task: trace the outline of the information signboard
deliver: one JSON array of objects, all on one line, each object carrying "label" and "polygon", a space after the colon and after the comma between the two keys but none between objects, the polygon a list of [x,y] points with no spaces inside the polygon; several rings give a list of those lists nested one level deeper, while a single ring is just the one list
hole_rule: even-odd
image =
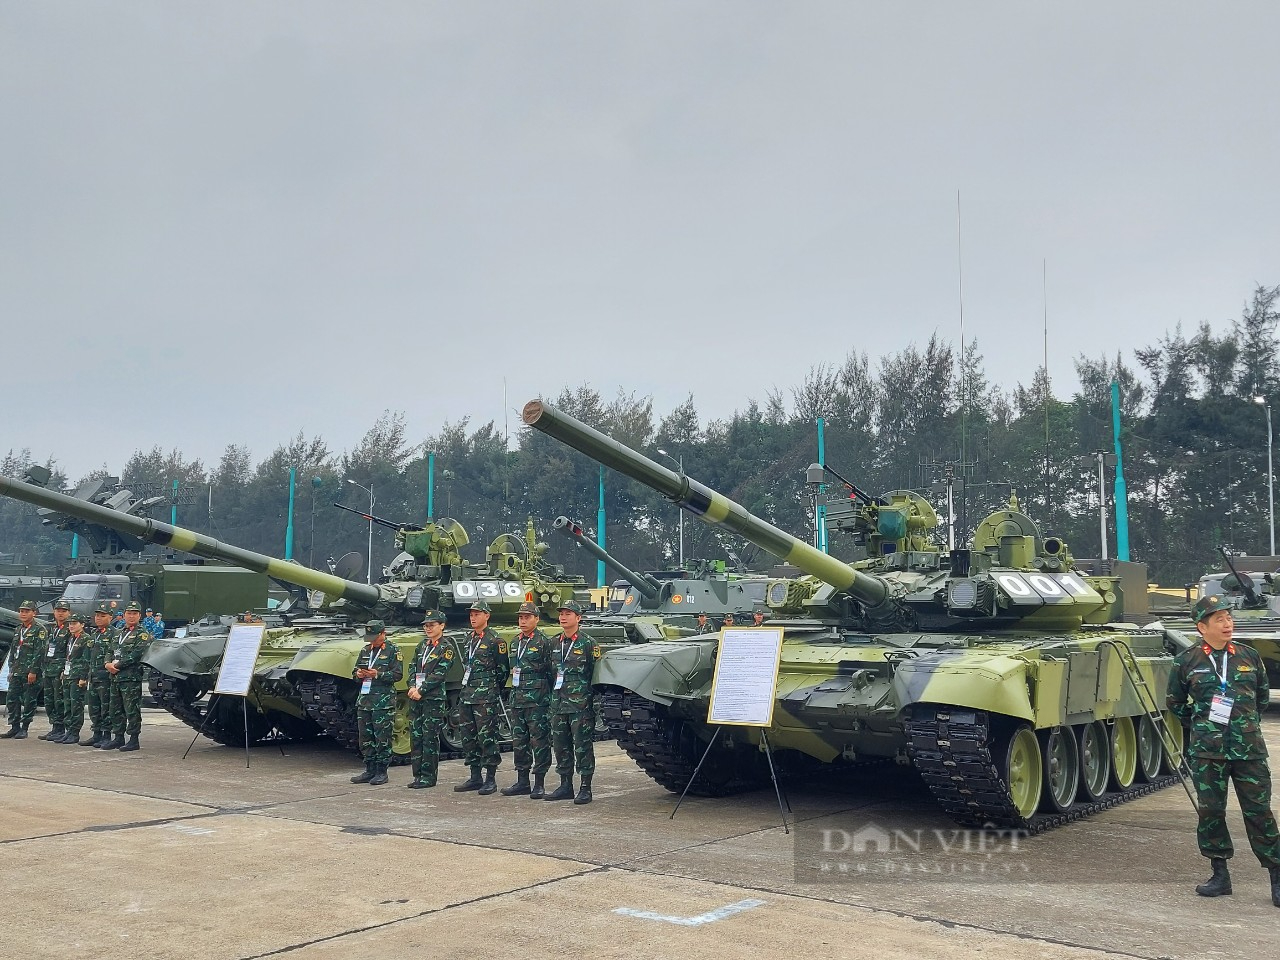
[{"label": "information signboard", "polygon": [[779,626],[729,627],[721,631],[708,716],[710,724],[743,725],[767,727],[771,724],[784,630]]}]

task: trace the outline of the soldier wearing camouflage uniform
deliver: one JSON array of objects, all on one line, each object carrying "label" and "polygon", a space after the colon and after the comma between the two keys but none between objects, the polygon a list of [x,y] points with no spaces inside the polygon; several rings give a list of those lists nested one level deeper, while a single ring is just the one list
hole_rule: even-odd
[{"label": "soldier wearing camouflage uniform", "polygon": [[60,674],[61,698],[63,706],[62,725],[65,731],[61,737],[50,741],[65,744],[77,744],[84,721],[84,707],[88,673],[89,642],[92,636],[84,629],[86,615],[75,613],[70,616],[67,649]]},{"label": "soldier wearing camouflage uniform", "polygon": [[20,626],[15,632],[9,653],[10,675],[7,704],[10,729],[0,737],[4,739],[22,739],[27,737],[27,730],[34,715],[39,692],[39,673],[47,642],[47,628],[36,620],[36,603],[25,600],[18,608]]},{"label": "soldier wearing camouflage uniform", "polygon": [[[514,762],[517,774],[517,782],[501,791],[504,796],[529,795],[531,799],[543,798],[545,792],[545,776],[551,764],[550,723],[549,713],[552,681],[555,671],[552,659],[553,644],[538,628],[539,610],[536,604],[526,601],[518,610],[519,634],[510,645],[511,671],[510,707]],[[532,787],[529,778],[531,769],[534,777]]]},{"label": "soldier wearing camouflage uniform", "polygon": [[423,624],[425,639],[420,645],[410,669],[407,695],[410,701],[411,758],[413,778],[407,788],[414,789],[435,787],[437,780],[441,731],[447,717],[446,678],[455,658],[452,644],[443,638],[446,617],[439,611],[431,610],[425,614]]},{"label": "soldier wearing camouflage uniform", "polygon": [[1225,822],[1228,780],[1233,781],[1252,850],[1269,873],[1273,905],[1280,907],[1280,834],[1271,807],[1271,780],[1259,716],[1270,700],[1265,667],[1254,648],[1233,643],[1233,621],[1228,600],[1220,596],[1205,596],[1196,602],[1191,613],[1202,642],[1179,655],[1169,680],[1167,706],[1190,731],[1185,754],[1198,797],[1199,819],[1197,835],[1200,852],[1212,862],[1212,877],[1195,889],[1200,896],[1215,897],[1233,893],[1226,861],[1233,856],[1233,845]]},{"label": "soldier wearing camouflage uniform", "polygon": [[[468,637],[465,654],[463,683],[456,714],[456,725],[464,743],[465,761],[470,768],[470,778],[454,788],[455,792],[475,790],[481,795],[489,795],[497,791],[495,777],[500,758],[497,730],[498,714],[509,671],[508,645],[488,625],[491,609],[484,600],[472,604],[469,613],[473,630]],[[481,767],[485,769],[485,778],[481,779]]]},{"label": "soldier wearing camouflage uniform", "polygon": [[85,698],[91,731],[91,739],[80,746],[99,747],[110,741],[110,705],[111,675],[106,669],[107,657],[114,648],[115,632],[112,626],[113,612],[111,606],[105,602],[99,604],[93,615],[93,627],[88,631]]},{"label": "soldier wearing camouflage uniform", "polygon": [[398,647],[386,640],[385,622],[371,619],[365,626],[366,643],[357,658],[352,677],[362,683],[357,703],[360,750],[365,762],[365,772],[351,778],[351,782],[381,785],[388,782],[387,772],[391,761],[396,694],[393,686],[401,679],[402,668]]},{"label": "soldier wearing camouflage uniform", "polygon": [[49,628],[45,651],[41,662],[40,675],[44,697],[45,713],[51,724],[51,729],[37,739],[60,742],[64,735],[62,689],[61,677],[70,636],[69,621],[71,610],[70,605],[64,600],[57,600],[53,607],[54,625]]},{"label": "soldier wearing camouflage uniform", "polygon": [[124,628],[115,635],[113,644],[106,656],[105,670],[111,675],[110,692],[110,716],[113,739],[99,744],[101,749],[129,752],[138,750],[141,724],[141,709],[143,668],[142,660],[152,639],[151,635],[140,627],[142,611],[139,603],[135,601],[127,604],[124,614]]},{"label": "soldier wearing camouflage uniform", "polygon": [[[561,779],[560,787],[543,798],[549,801],[573,798],[574,804],[586,804],[592,801],[591,786],[595,766],[594,749],[594,715],[592,685],[595,667],[601,655],[600,648],[592,638],[578,632],[584,608],[574,600],[560,606],[559,617],[562,633],[559,644],[553,649],[553,663],[556,671],[552,686],[551,703],[551,737],[556,759],[556,771]],[[575,765],[581,778],[581,788],[575,798],[573,790],[573,773]]]}]

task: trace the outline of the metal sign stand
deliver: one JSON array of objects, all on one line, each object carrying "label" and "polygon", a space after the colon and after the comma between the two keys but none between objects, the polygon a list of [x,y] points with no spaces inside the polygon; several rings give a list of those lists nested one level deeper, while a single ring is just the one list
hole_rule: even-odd
[{"label": "metal sign stand", "polygon": [[[218,701],[221,696],[238,696],[241,700],[244,725],[244,740],[246,768],[250,767],[250,759],[247,711],[248,695],[253,676],[253,670],[261,645],[265,629],[264,624],[236,624],[231,628],[219,667],[218,677],[207,709],[195,736],[183,756],[184,761],[200,736]],[[286,756],[283,744],[278,744],[282,756]]]}]

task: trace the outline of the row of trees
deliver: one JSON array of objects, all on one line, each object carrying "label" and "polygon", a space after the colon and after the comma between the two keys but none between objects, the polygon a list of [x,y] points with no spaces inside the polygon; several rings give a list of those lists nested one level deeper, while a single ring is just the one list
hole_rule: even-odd
[{"label": "row of trees", "polygon": [[[776,391],[724,420],[701,421],[691,397],[665,414],[656,413],[651,399],[624,392],[608,399],[587,384],[564,391],[551,402],[594,427],[660,460],[659,449],[683,463],[685,470],[778,526],[806,539],[813,535],[812,502],[803,471],[816,457],[815,420],[824,418],[827,462],[867,490],[919,489],[946,515],[940,480],[955,474],[958,540],[1013,490],[1044,531],[1067,539],[1077,556],[1099,555],[1097,451],[1112,449],[1111,382],[1118,383],[1124,415],[1123,448],[1133,558],[1147,561],[1155,579],[1169,585],[1189,581],[1214,564],[1213,547],[1222,543],[1255,555],[1269,551],[1266,422],[1262,406],[1280,401],[1280,353],[1276,341],[1280,287],[1258,286],[1231,327],[1218,334],[1206,323],[1190,334],[1177,327],[1127,362],[1120,356],[1075,359],[1080,388],[1066,400],[1055,395],[1045,369],[1007,390],[989,380],[977,342],[958,347],[938,337],[877,360],[853,351],[840,363],[815,366],[789,396]],[[552,519],[562,513],[594,527],[600,478],[597,464],[539,433],[523,429],[511,444],[494,423],[453,422],[418,442],[406,435],[403,415],[388,411],[350,452],[334,453],[321,437],[296,436],[256,464],[249,449],[232,443],[215,466],[185,459],[180,450],[136,452],[123,470],[123,484],[186,491],[178,523],[263,553],[283,554],[290,467],[298,478],[293,555],[314,566],[349,551],[365,552],[366,522],[332,508],[334,500],[365,510],[372,487],[379,516],[419,523],[427,514],[429,451],[434,453],[434,515],[456,517],[472,536],[471,556],[500,533],[522,530],[529,515],[548,536]],[[628,563],[652,570],[676,560],[678,510],[644,488],[610,472],[604,479],[608,546]],[[0,546],[30,562],[59,561],[68,555],[68,535],[41,527],[31,507],[8,500],[0,502]],[[723,557],[734,553],[758,568],[773,561],[693,521],[685,523],[686,557]],[[552,542],[552,558],[592,578],[595,564],[565,541]],[[12,451],[0,463],[0,473],[19,476],[31,462],[27,451]],[[374,567],[392,555],[391,531],[374,528]],[[55,481],[73,488],[54,462]]]}]

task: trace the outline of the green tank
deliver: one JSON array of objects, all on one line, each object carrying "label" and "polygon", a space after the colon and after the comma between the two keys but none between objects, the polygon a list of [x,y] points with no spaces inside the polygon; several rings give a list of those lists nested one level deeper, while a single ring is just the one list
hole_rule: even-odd
[{"label": "green tank", "polygon": [[[914,767],[942,807],[960,823],[1037,832],[1170,783],[1182,729],[1160,710],[1174,655],[1190,643],[1182,633],[1109,623],[1120,604],[1115,580],[1078,574],[1064,542],[1042,535],[1014,500],[981,523],[970,548],[943,553],[928,537],[937,519],[927,502],[905,491],[857,503],[843,525],[865,543],[865,559],[844,563],[767,523],[698,481],[668,469],[540,401],[531,401],[523,410],[524,422],[659,492],[706,523],[721,525],[805,572],[806,577],[770,580],[765,601],[785,632],[769,741],[784,770],[849,767],[876,761],[896,761]],[[715,732],[706,721],[718,638],[709,635],[613,650],[602,658],[594,681],[619,744],[664,788],[716,795],[768,781],[758,728],[723,726],[696,779],[693,771]]]},{"label": "green tank", "polygon": [[[1280,584],[1271,570],[1245,569],[1246,559],[1233,558],[1225,548],[1218,547],[1227,569],[1201,577],[1196,586],[1193,601],[1208,595],[1225,596],[1231,604],[1234,623],[1233,639],[1255,647],[1262,659],[1272,687],[1280,687]],[[1197,635],[1188,608],[1174,616],[1165,615],[1162,619],[1163,625]],[[1275,563],[1271,557],[1263,561],[1269,566]]]}]

